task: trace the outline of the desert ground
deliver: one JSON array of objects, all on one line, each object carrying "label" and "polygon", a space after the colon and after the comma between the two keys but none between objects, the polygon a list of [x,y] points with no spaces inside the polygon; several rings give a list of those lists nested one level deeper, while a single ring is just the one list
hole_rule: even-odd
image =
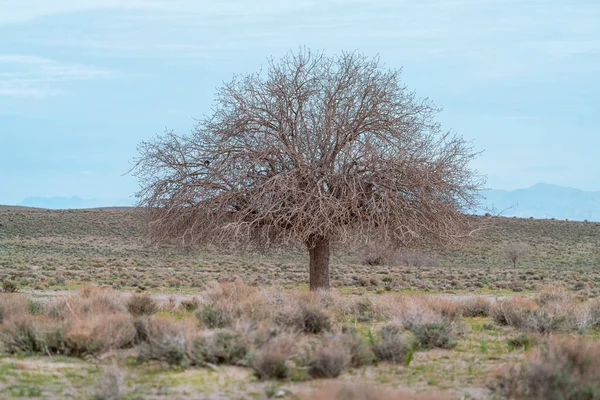
[{"label": "desert ground", "polygon": [[260,252],[242,248],[185,248],[176,243],[160,246],[146,241],[144,213],[137,209],[48,210],[0,206],[0,398],[93,399],[347,399],[497,399],[506,398],[559,399],[600,399],[600,223],[479,216],[487,227],[462,246],[391,251],[374,245],[351,249],[339,248],[331,257],[331,292],[309,293],[308,288],[307,254],[304,249],[273,249]]}]

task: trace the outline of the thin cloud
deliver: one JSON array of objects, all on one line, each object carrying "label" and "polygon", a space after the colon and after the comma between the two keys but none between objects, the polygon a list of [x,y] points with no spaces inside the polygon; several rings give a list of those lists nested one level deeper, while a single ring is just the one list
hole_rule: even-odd
[{"label": "thin cloud", "polygon": [[0,55],[0,92],[0,96],[43,98],[53,96],[62,92],[60,83],[113,78],[119,74],[110,70],[73,63],[68,63],[32,55],[14,54]]},{"label": "thin cloud", "polygon": [[162,12],[194,13],[207,16],[212,15],[254,15],[268,13],[284,13],[296,11],[308,5],[317,4],[317,1],[301,1],[287,2],[275,0],[254,0],[250,6],[246,1],[239,0],[231,1],[160,0],[129,0],[125,1],[119,0],[88,0],[84,1],[72,0],[57,0],[53,1],[41,0],[0,0],[0,7],[3,11],[0,15],[0,23],[10,23],[10,24],[27,22],[37,18],[61,14],[108,10],[131,10],[135,11],[146,10]]}]

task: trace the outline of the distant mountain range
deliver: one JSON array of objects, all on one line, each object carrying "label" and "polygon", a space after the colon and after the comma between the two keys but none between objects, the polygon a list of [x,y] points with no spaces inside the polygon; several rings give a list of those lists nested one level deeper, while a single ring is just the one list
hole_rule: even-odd
[{"label": "distant mountain range", "polygon": [[600,192],[590,192],[572,188],[558,186],[549,184],[539,183],[529,188],[510,191],[502,190],[486,190],[481,193],[486,198],[482,205],[486,208],[492,209],[504,216],[527,218],[531,217],[540,219],[549,218],[576,220],[600,221]]},{"label": "distant mountain range", "polygon": [[[482,214],[486,212],[501,213],[501,215],[510,217],[514,216],[524,218],[550,218],[576,220],[600,221],[600,192],[591,192],[548,184],[540,183],[529,188],[510,191],[502,190],[486,190],[482,192],[484,198],[481,209],[476,212]],[[73,195],[73,197],[33,197],[25,199],[19,206],[55,209],[69,209],[130,206],[134,204],[134,199],[84,199]]]},{"label": "distant mountain range", "polygon": [[33,197],[27,198],[19,204],[19,206],[54,209],[78,209],[89,208],[112,207],[133,206],[133,199],[85,199],[75,196],[71,197]]}]

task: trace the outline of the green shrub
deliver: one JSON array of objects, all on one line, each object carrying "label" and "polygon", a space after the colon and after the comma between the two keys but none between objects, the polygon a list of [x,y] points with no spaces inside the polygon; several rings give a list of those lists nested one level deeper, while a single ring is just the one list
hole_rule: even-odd
[{"label": "green shrub", "polygon": [[379,340],[374,340],[373,351],[378,360],[402,364],[403,364],[412,344],[402,336],[402,328],[394,324],[390,324],[381,328],[379,335]]},{"label": "green shrub", "polygon": [[30,299],[28,299],[28,310],[29,314],[34,315],[39,315],[43,313],[43,307],[41,303],[35,302]]},{"label": "green shrub", "polygon": [[188,312],[192,312],[197,310],[198,308],[198,302],[195,300],[182,300],[181,303],[181,308],[186,311]]},{"label": "green shrub", "polygon": [[240,364],[244,359],[248,351],[247,343],[241,335],[230,330],[224,329],[216,331],[211,335],[206,338],[206,347],[204,357],[205,361],[215,364],[228,364],[233,365]]},{"label": "green shrub", "polygon": [[196,316],[202,325],[210,329],[216,329],[223,328],[231,324],[230,315],[224,310],[211,303],[206,303],[208,304],[203,304],[201,308],[196,312]]},{"label": "green shrub", "polygon": [[40,336],[39,331],[31,318],[18,318],[20,319],[13,320],[9,326],[4,326],[0,332],[0,340],[2,343],[5,350],[11,354],[16,354],[20,353],[33,354],[41,352],[43,348],[42,340]]},{"label": "green shrub", "polygon": [[566,321],[566,316],[559,316],[542,309],[538,309],[531,312],[527,311],[521,328],[536,332],[543,333],[545,334],[557,331],[563,328]]},{"label": "green shrub", "polygon": [[138,359],[141,361],[154,360],[164,362],[170,365],[179,365],[184,362],[186,354],[186,343],[185,338],[177,325],[170,319],[156,317],[146,318],[139,318],[134,322],[135,330],[135,340],[139,345]]},{"label": "green shrub", "polygon": [[170,365],[181,365],[185,359],[185,348],[184,343],[181,337],[176,337],[165,336],[158,338],[153,338],[140,344],[138,358],[140,361],[155,360],[164,362]]},{"label": "green shrub", "polygon": [[514,338],[510,338],[506,340],[508,345],[511,349],[522,348],[525,350],[529,349],[531,345],[531,339],[529,335],[525,333],[523,333],[518,336]]},{"label": "green shrub", "polygon": [[439,322],[429,323],[413,326],[411,330],[415,335],[418,346],[423,349],[438,348],[448,349],[453,348],[456,346],[454,329],[451,323],[447,321],[443,321]]},{"label": "green shrub", "polygon": [[10,280],[3,280],[1,285],[2,289],[3,292],[8,293],[15,293],[19,291],[20,289],[19,285],[17,282]]}]

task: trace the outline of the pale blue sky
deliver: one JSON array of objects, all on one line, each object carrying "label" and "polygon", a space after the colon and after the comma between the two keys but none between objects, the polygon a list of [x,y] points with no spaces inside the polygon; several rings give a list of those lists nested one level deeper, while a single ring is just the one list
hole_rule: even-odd
[{"label": "pale blue sky", "polygon": [[196,119],[209,112],[215,88],[236,73],[256,72],[270,55],[277,57],[302,45],[332,53],[355,49],[370,55],[378,54],[389,68],[403,68],[404,81],[421,96],[428,96],[445,110],[439,117],[444,126],[474,141],[476,148],[486,151],[474,165],[488,177],[488,188],[513,189],[543,182],[600,191],[600,3],[596,0],[400,0],[304,1],[259,0],[247,1],[136,0],[0,0],[0,204],[16,204],[31,196],[78,196],[86,198],[127,198],[138,189],[134,177],[123,176],[136,152],[136,144],[169,127],[181,133],[191,130]]}]

